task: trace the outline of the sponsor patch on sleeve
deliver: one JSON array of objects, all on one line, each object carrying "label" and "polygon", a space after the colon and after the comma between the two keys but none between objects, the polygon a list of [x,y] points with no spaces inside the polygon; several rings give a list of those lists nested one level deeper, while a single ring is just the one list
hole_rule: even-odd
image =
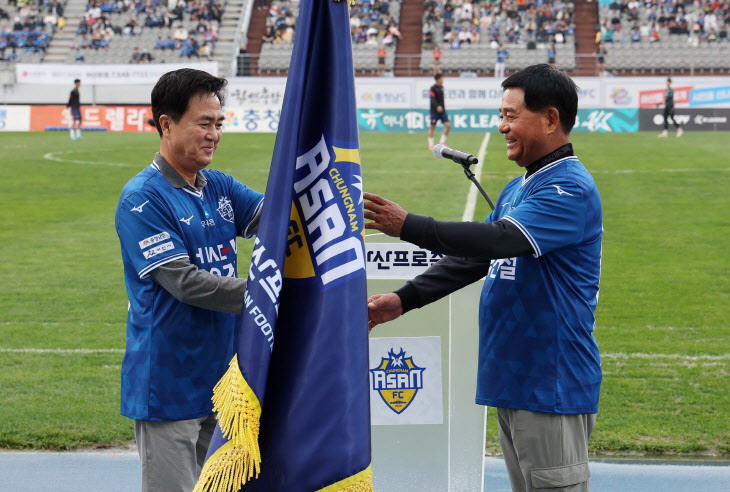
[{"label": "sponsor patch on sleeve", "polygon": [[144,249],[148,247],[163,241],[170,238],[169,233],[163,231],[159,233],[144,239],[139,242],[140,249]]},{"label": "sponsor patch on sleeve", "polygon": [[149,259],[164,252],[169,251],[175,249],[173,242],[169,241],[143,252],[145,259]]}]

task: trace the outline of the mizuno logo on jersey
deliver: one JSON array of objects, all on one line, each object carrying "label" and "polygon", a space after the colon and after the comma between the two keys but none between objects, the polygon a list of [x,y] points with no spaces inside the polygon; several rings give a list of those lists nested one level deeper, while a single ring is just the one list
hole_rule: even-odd
[{"label": "mizuno logo on jersey", "polygon": [[133,207],[130,211],[135,211],[141,213],[143,212],[143,207],[150,201],[148,200],[143,203],[137,206]]},{"label": "mizuno logo on jersey", "polygon": [[573,196],[573,195],[563,190],[557,185],[553,185],[556,189],[559,195],[564,195]]},{"label": "mizuno logo on jersey", "polygon": [[184,223],[189,226],[190,224],[190,222],[193,217],[193,215],[192,215],[186,219],[184,218],[180,218],[179,221]]}]

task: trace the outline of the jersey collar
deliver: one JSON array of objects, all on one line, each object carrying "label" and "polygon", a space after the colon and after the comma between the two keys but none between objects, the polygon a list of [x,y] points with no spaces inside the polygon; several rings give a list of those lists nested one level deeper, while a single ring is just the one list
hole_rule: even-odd
[{"label": "jersey collar", "polygon": [[571,143],[567,143],[545,156],[526,166],[527,171],[522,181],[529,179],[528,178],[533,174],[542,168],[551,163],[569,156],[575,156]]},{"label": "jersey collar", "polygon": [[200,171],[196,175],[195,187],[193,187],[163,158],[159,152],[157,152],[153,161],[153,165],[168,182],[176,189],[188,189],[192,191],[199,192],[206,186],[207,180]]}]

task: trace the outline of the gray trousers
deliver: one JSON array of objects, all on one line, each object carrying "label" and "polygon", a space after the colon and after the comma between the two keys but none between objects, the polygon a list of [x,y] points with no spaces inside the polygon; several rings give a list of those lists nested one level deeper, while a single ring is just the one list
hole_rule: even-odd
[{"label": "gray trousers", "polygon": [[590,474],[588,460],[588,443],[596,421],[596,414],[565,415],[497,408],[500,442],[513,492],[538,492],[544,490],[579,492],[588,492],[590,488]]},{"label": "gray trousers", "polygon": [[216,424],[215,415],[187,420],[162,422],[135,420],[135,435],[142,466],[142,492],[191,492],[197,483]]}]

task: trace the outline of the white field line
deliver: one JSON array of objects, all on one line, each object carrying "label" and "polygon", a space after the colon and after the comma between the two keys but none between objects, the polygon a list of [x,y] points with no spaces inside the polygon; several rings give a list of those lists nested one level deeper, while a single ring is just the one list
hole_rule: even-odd
[{"label": "white field line", "polygon": [[58,157],[63,154],[70,153],[76,151],[61,151],[59,152],[52,152],[44,154],[42,158],[49,160],[58,162],[67,163],[90,165],[106,166],[115,167],[130,167],[135,166],[135,164],[127,163],[117,163],[98,161],[90,161],[73,159],[69,159]]},{"label": "white field line", "polygon": [[[704,354],[694,355],[656,353],[636,353],[610,352],[600,354],[602,359],[613,360],[641,359],[656,360],[665,359],[687,361],[717,361],[730,360],[730,353],[714,355]],[[59,354],[64,355],[87,354],[120,353],[124,353],[126,349],[118,348],[109,348],[91,349],[77,348],[73,349],[53,348],[0,348],[0,353],[41,354]]]},{"label": "white field line", "polygon": [[651,353],[627,353],[617,352],[615,353],[610,353],[600,354],[602,359],[616,360],[639,359],[657,360],[661,359],[665,359],[687,361],[713,361],[730,360],[730,354],[708,355],[710,354],[693,355],[673,354]]},{"label": "white field line", "polygon": [[[43,158],[49,160],[57,162],[77,164],[116,167],[141,167],[141,165],[130,163],[120,163],[71,159],[60,157],[63,154],[76,152],[74,151],[60,151],[43,154]],[[730,171],[730,167],[726,168],[716,168],[712,169],[704,168],[689,168],[663,169],[659,172],[666,173],[699,173],[726,172]],[[607,170],[594,169],[589,171],[592,174],[627,174],[656,173],[660,171],[645,169],[629,169]],[[451,175],[454,171],[441,169],[429,169],[423,168],[416,170],[401,170],[398,174],[417,174],[421,175],[428,174],[447,174]],[[494,176],[501,176],[516,177],[523,174],[522,170],[515,165],[514,171],[497,172],[493,171],[485,173],[485,175]],[[393,174],[392,169],[384,169],[380,170],[368,169],[367,174]],[[254,168],[245,170],[247,172],[269,172],[269,168]],[[475,167],[481,172],[483,160],[480,149],[478,156],[480,163]],[[221,171],[230,173],[236,170],[228,168],[217,168]],[[486,133],[486,138],[488,143],[490,133]],[[480,172],[474,172],[479,179]],[[476,197],[476,190],[474,193]]]},{"label": "white field line", "polygon": [[79,348],[73,349],[51,348],[0,348],[0,353],[10,353],[33,354],[58,354],[65,355],[88,354],[119,353],[124,353],[125,349],[116,348],[98,349],[87,349]]},{"label": "white field line", "polygon": [[[474,184],[470,182],[470,186],[462,219],[464,222],[473,220],[477,198],[478,190]],[[490,138],[490,132],[486,132],[479,149],[477,157],[478,163],[473,170],[476,180],[480,181],[484,160],[487,152],[487,148]]]}]

